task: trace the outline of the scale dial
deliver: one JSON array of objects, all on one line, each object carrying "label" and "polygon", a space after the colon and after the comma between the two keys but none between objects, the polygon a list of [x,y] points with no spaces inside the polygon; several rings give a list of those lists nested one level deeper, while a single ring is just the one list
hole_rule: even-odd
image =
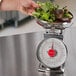
[{"label": "scale dial", "polygon": [[40,43],[40,44],[38,48],[37,53],[38,60],[46,66],[50,68],[56,68],[60,66],[65,62],[67,54],[67,51],[65,46],[63,42],[60,40],[56,38],[49,38],[44,40]]}]

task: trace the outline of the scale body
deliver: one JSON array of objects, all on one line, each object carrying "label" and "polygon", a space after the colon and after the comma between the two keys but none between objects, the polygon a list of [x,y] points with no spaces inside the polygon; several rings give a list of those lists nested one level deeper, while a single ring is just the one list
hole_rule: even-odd
[{"label": "scale body", "polygon": [[[63,32],[65,28],[66,28],[72,25],[71,23],[69,26],[67,26],[68,24],[65,22],[65,23],[53,24],[51,26],[44,21],[37,20],[37,23],[46,29],[46,32],[44,33],[44,40],[40,42],[40,43],[37,49],[37,59],[39,60],[40,64],[39,64],[39,69],[38,69],[39,73],[43,73],[45,76],[53,76],[55,74],[55,76],[58,75],[59,76],[59,75],[64,75],[64,68],[65,68],[65,63],[68,55],[68,51],[66,45],[64,44],[64,41],[63,41]],[[65,27],[65,24],[67,27]],[[64,27],[63,27],[64,26]]]}]

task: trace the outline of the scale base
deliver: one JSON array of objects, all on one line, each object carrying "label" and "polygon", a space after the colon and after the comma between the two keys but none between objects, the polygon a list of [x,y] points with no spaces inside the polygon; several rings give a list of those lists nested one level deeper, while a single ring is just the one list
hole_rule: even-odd
[{"label": "scale base", "polygon": [[39,67],[38,71],[43,73],[47,73],[54,74],[52,73],[57,74],[64,74],[64,69],[65,63],[60,66],[61,67],[53,68],[48,68],[44,66],[44,65],[40,63],[39,66]]}]

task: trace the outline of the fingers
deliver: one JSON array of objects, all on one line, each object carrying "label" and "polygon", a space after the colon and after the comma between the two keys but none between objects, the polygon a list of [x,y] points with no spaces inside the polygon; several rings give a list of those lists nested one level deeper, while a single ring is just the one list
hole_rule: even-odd
[{"label": "fingers", "polygon": [[30,3],[28,7],[27,7],[23,5],[24,6],[21,6],[19,10],[23,13],[25,14],[32,15],[32,11],[33,12],[36,10],[34,9],[40,6],[37,4],[33,1],[32,0],[31,5]]},{"label": "fingers", "polygon": [[21,12],[28,15],[32,15],[32,12],[36,11],[31,7],[32,8],[21,7],[20,10]]},{"label": "fingers", "polygon": [[28,10],[28,15],[32,15],[32,12],[36,11],[35,10],[31,8],[31,9]]},{"label": "fingers", "polygon": [[39,5],[33,1],[32,0],[32,4],[31,2],[32,7],[37,8],[39,7]]}]

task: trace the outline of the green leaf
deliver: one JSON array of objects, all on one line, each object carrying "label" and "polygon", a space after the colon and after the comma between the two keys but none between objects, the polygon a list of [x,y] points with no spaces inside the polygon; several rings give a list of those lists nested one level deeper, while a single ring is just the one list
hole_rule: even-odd
[{"label": "green leaf", "polygon": [[42,16],[40,17],[44,20],[48,20],[49,18],[49,14],[44,12]]},{"label": "green leaf", "polygon": [[72,18],[72,15],[68,13],[64,14],[64,17]]},{"label": "green leaf", "polygon": [[32,15],[38,18],[40,15],[40,13],[38,12],[33,12]]}]

